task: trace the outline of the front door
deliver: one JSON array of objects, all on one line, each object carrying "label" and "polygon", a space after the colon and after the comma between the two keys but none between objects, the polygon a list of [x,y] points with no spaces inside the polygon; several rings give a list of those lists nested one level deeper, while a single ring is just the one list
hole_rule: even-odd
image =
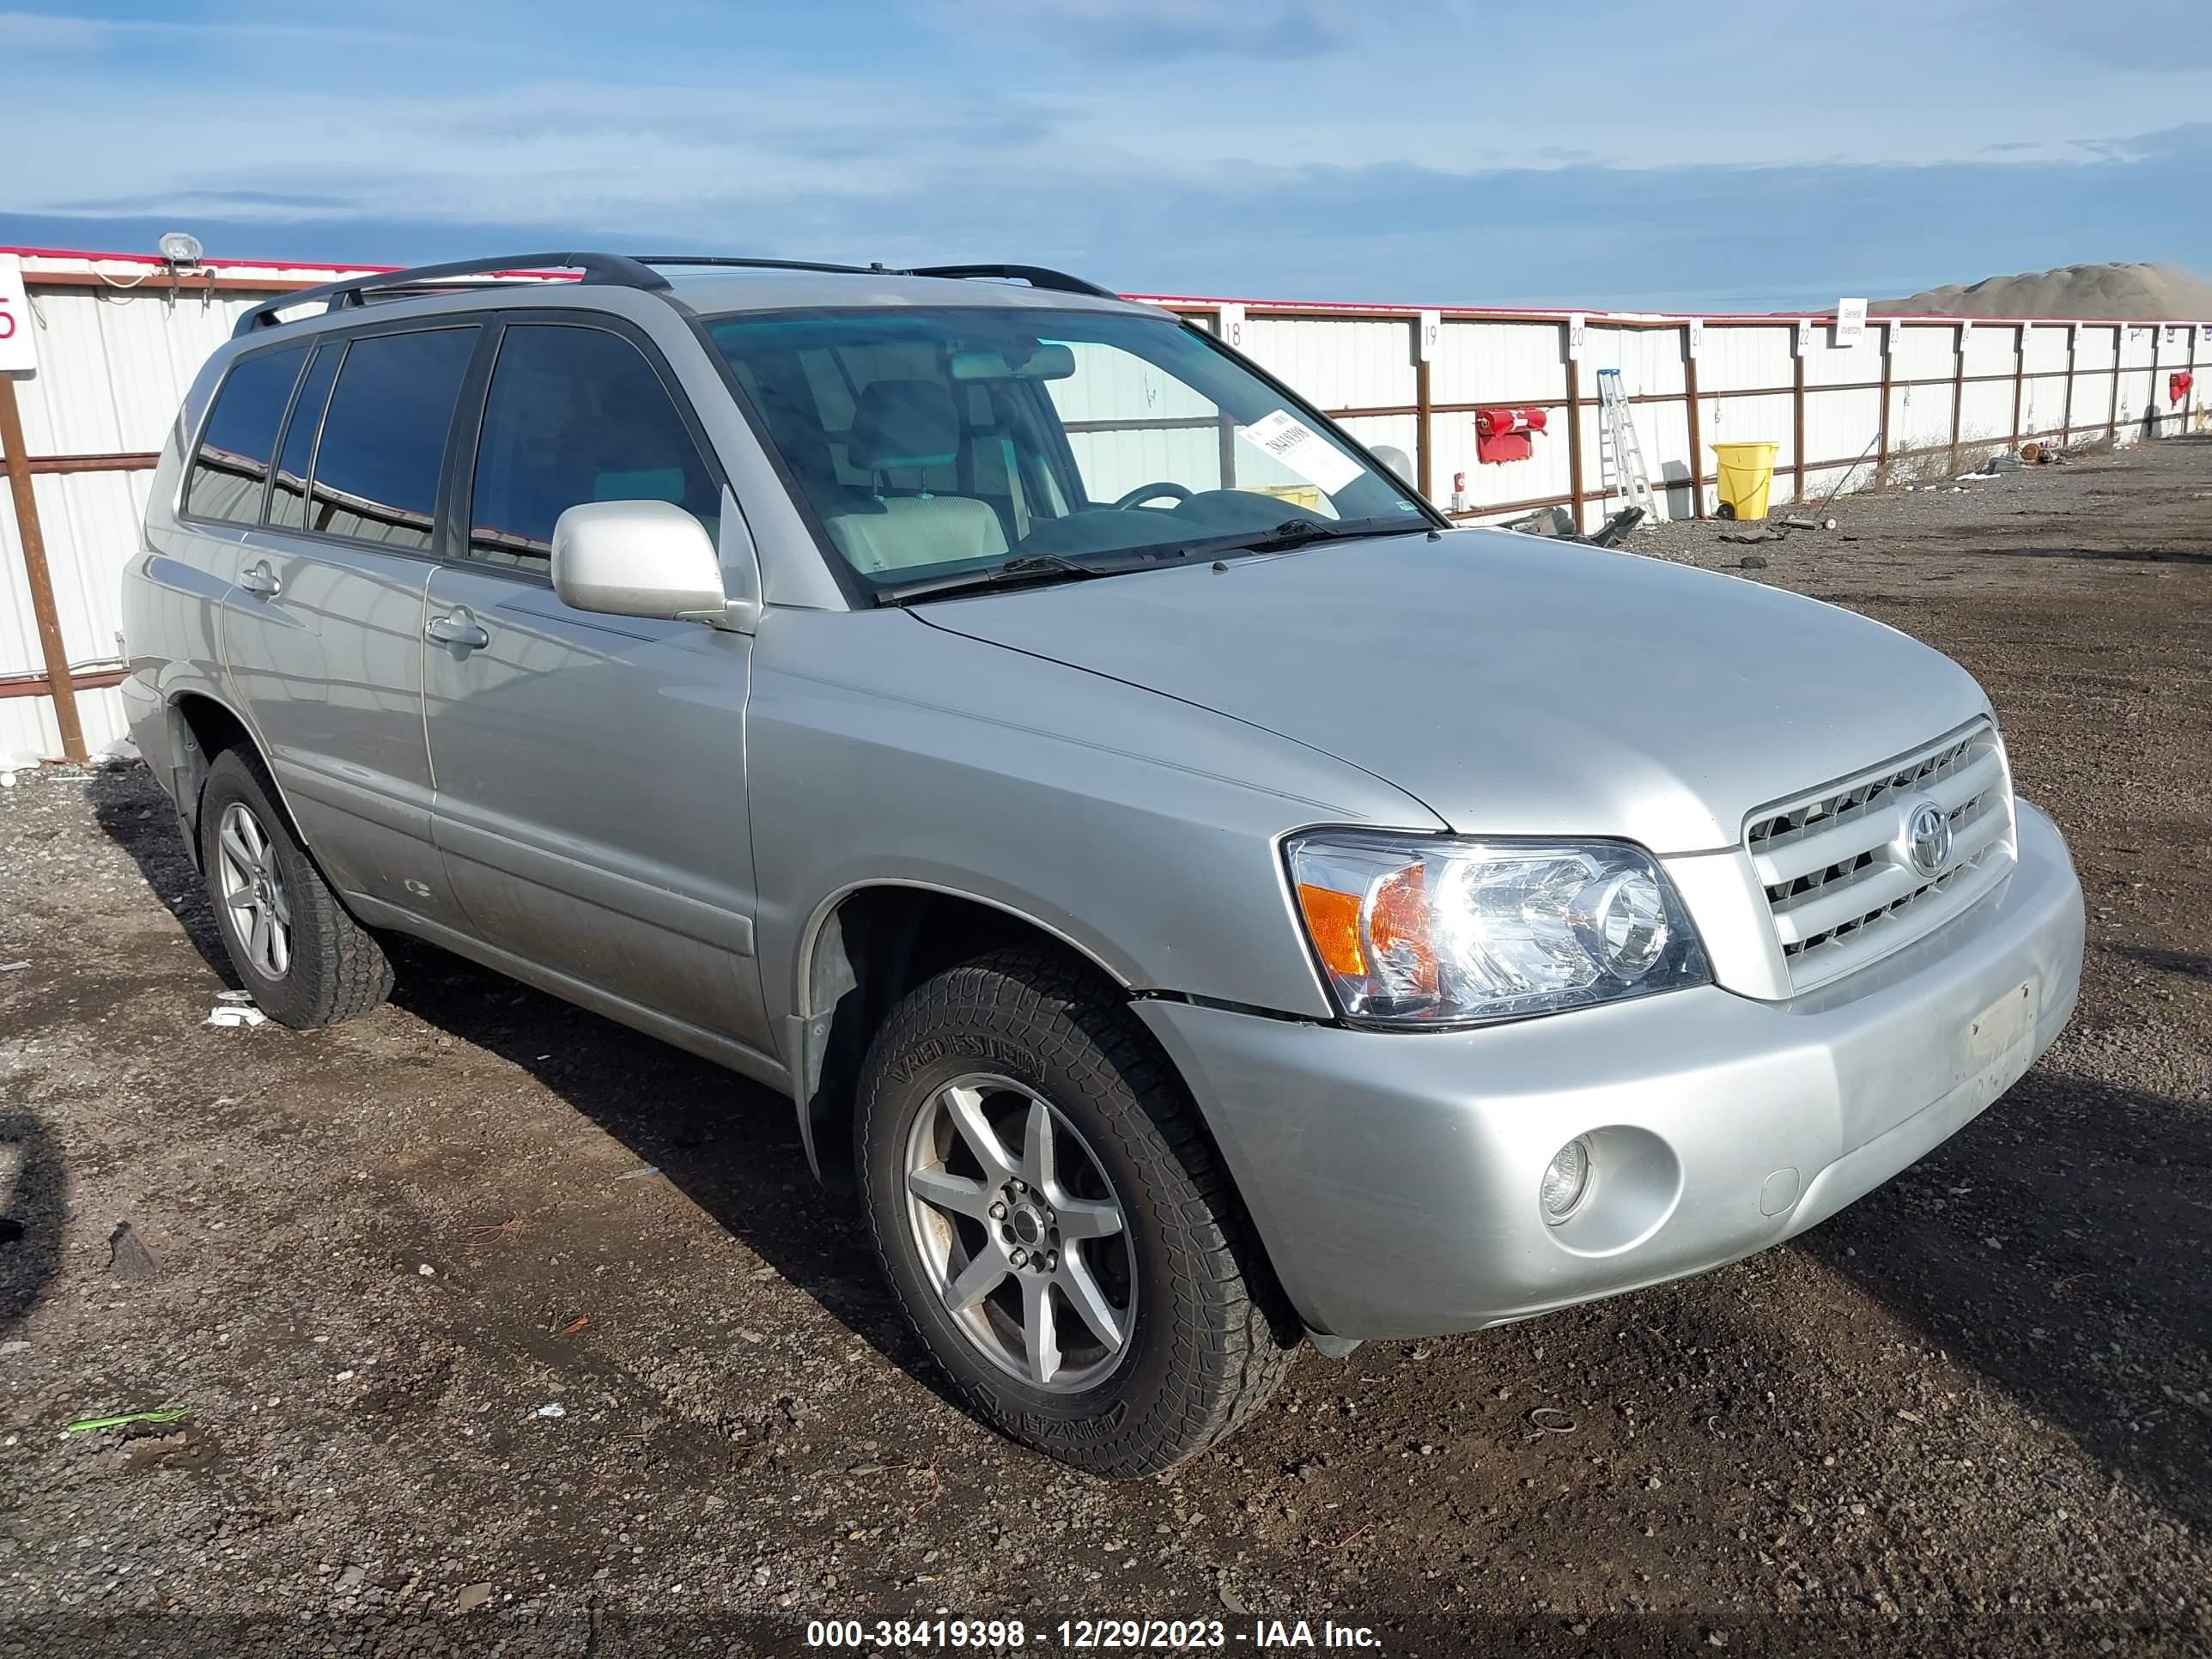
[{"label": "front door", "polygon": [[719,536],[726,497],[673,387],[637,342],[607,327],[517,321],[507,325],[493,364],[466,503],[455,500],[455,526],[467,526],[465,555],[438,568],[428,586],[424,696],[439,843],[450,884],[478,939],[576,984],[699,1032],[773,1054],[753,955],[753,870],[742,763],[751,640],[705,626],[583,613],[563,605],[550,586],[550,539],[561,511],[592,500],[663,499],[687,508]]}]

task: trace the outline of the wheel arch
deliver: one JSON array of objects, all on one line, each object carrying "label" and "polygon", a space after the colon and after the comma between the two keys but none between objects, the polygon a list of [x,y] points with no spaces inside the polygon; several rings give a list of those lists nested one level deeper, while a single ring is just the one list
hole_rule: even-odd
[{"label": "wheel arch", "polygon": [[1097,950],[1012,903],[951,885],[909,878],[882,878],[850,882],[818,902],[802,932],[795,962],[788,1057],[801,1135],[811,1164],[824,1183],[842,1191],[852,1184],[856,1083],[867,1046],[898,999],[933,974],[1001,946],[1024,942],[1044,945],[1084,960],[1127,999],[1139,993],[1129,976]]},{"label": "wheel arch", "polygon": [[199,805],[210,769],[221,754],[234,747],[245,750],[259,763],[289,832],[310,859],[320,862],[301,825],[264,745],[243,713],[225,698],[196,686],[173,694],[167,705],[172,796],[195,868],[199,865]]},{"label": "wheel arch", "polygon": [[240,746],[255,755],[267,771],[267,762],[243,716],[223,700],[202,690],[185,690],[170,697],[166,712],[171,773],[168,783],[189,852],[197,868],[199,863],[199,807],[209,772],[222,752]]}]

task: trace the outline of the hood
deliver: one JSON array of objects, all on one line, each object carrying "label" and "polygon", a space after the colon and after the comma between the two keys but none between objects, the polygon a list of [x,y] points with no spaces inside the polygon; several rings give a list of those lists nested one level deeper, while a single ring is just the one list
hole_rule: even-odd
[{"label": "hood", "polygon": [[1753,583],[1636,556],[1492,531],[1318,544],[1298,551],[929,604],[913,613],[933,626],[1181,699],[1286,737],[1390,781],[1462,834],[1594,836],[1632,839],[1662,854],[1735,847],[1751,809],[1826,782],[1927,742],[1988,710],[1983,691],[1957,664],[1894,629],[1841,610]]}]

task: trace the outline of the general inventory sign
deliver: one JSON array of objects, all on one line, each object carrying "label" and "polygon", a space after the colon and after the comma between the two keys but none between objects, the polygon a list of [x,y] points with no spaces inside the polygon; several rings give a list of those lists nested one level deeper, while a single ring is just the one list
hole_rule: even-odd
[{"label": "general inventory sign", "polygon": [[35,325],[25,289],[19,259],[13,256],[0,257],[0,372],[29,372],[36,369]]}]

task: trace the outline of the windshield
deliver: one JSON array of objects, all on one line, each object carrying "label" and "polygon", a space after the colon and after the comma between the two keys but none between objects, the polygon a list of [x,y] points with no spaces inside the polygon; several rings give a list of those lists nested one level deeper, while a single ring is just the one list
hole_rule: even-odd
[{"label": "windshield", "polygon": [[1426,529],[1429,520],[1406,488],[1368,465],[1324,420],[1296,404],[1192,331],[1165,319],[1085,311],[951,307],[822,311],[723,319],[708,328],[836,552],[877,594],[1028,558],[1078,574],[1301,531]]}]

